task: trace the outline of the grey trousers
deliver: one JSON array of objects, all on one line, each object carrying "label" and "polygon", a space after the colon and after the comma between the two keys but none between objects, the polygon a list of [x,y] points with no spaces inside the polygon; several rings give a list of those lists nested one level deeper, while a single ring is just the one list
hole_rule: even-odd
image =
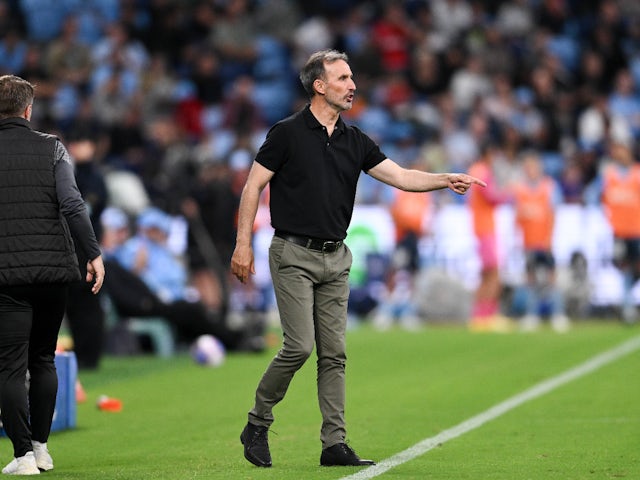
[{"label": "grey trousers", "polygon": [[320,437],[324,449],[345,441],[346,434],[344,417],[345,399],[345,375],[346,353],[345,337],[349,291],[348,278],[353,256],[347,246],[343,244],[336,252],[326,253],[310,250],[274,236],[269,251],[270,268],[283,332],[283,345],[266,370],[257,387],[254,407],[248,414],[250,423],[269,427],[274,421],[272,408],[283,399],[294,375],[311,355],[315,343],[317,356],[317,391],[320,410],[323,420]]}]

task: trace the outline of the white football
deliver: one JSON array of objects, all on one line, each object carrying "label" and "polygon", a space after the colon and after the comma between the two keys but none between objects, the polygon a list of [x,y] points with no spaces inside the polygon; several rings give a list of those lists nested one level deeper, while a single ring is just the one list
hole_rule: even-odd
[{"label": "white football", "polygon": [[204,366],[217,367],[223,364],[226,356],[226,350],[222,342],[213,335],[206,334],[198,337],[191,346],[190,351],[193,360],[197,363]]}]

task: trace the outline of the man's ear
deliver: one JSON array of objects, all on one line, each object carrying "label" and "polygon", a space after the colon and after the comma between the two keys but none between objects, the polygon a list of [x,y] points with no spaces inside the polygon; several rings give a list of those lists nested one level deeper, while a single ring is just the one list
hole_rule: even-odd
[{"label": "man's ear", "polygon": [[316,91],[319,95],[324,95],[325,93],[325,83],[320,79],[315,79],[313,85]]},{"label": "man's ear", "polygon": [[23,114],[23,116],[26,120],[30,121],[32,114],[32,110],[33,104],[29,104],[25,110]]}]

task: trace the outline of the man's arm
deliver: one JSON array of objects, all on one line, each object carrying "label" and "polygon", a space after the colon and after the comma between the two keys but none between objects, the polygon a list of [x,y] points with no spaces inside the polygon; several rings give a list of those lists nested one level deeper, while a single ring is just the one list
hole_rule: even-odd
[{"label": "man's arm", "polygon": [[382,182],[405,191],[420,192],[426,192],[441,189],[448,188],[459,194],[464,194],[474,184],[486,187],[486,183],[479,179],[463,173],[439,173],[437,174],[416,170],[407,169],[400,166],[392,160],[387,158],[383,161],[368,171],[368,174]]},{"label": "man's arm", "polygon": [[258,208],[260,195],[275,173],[271,171],[254,161],[241,195],[238,214],[238,222],[236,244],[231,261],[231,269],[233,274],[243,283],[248,279],[249,274],[255,274],[254,258],[252,246],[252,237],[253,227]]}]

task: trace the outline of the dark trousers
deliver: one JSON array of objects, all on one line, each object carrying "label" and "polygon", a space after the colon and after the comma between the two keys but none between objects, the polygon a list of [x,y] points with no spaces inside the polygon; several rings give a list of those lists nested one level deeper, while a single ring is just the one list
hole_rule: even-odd
[{"label": "dark trousers", "polygon": [[[50,432],[55,406],[58,384],[58,380],[54,362],[57,339],[64,313],[68,287],[59,283],[27,286],[0,287],[0,410],[4,428],[13,445],[15,457],[20,457],[33,449],[31,441],[47,442]],[[30,383],[27,389],[27,369],[30,375]]]},{"label": "dark trousers", "polygon": [[105,314],[99,296],[92,293],[92,284],[83,280],[69,284],[66,312],[68,322],[73,340],[74,350],[77,360],[79,369],[98,369],[103,352],[105,320]]}]

